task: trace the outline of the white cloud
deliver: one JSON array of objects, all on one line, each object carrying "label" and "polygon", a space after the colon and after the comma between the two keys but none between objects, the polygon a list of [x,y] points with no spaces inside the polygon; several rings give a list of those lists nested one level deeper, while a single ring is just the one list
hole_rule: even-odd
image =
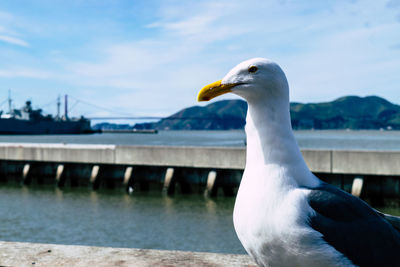
[{"label": "white cloud", "polygon": [[184,39],[186,41],[204,45],[217,41],[226,40],[245,33],[252,30],[241,26],[238,16],[238,23],[233,23],[232,17],[236,16],[240,11],[241,5],[234,1],[196,1],[186,5],[161,6],[159,12],[159,20],[146,26],[150,28],[158,28],[164,31],[164,37],[166,36]]},{"label": "white cloud", "polygon": [[29,43],[19,37],[20,35],[15,29],[16,25],[18,25],[17,19],[12,14],[0,11],[0,42],[4,42],[10,44],[25,47],[30,47]]},{"label": "white cloud", "polygon": [[25,78],[44,79],[49,79],[49,78],[54,76],[54,75],[46,71],[35,70],[27,69],[4,70],[3,70],[0,69],[0,77],[7,78]]},{"label": "white cloud", "polygon": [[2,41],[11,44],[25,47],[29,47],[29,44],[25,41],[21,39],[9,36],[4,35],[0,35],[0,41]]},{"label": "white cloud", "polygon": [[[396,77],[397,68],[396,65],[400,58],[399,54],[393,54],[385,39],[396,31],[396,26],[392,25],[376,25],[378,26],[367,28],[355,28],[329,35],[317,41],[313,49],[305,53],[293,56],[285,60],[285,63],[292,89],[292,98],[297,101],[301,101],[305,102],[326,100],[327,101],[345,95],[359,95],[363,96],[373,94],[391,98],[398,84],[389,77]],[[299,65],[301,69],[299,72]]]}]

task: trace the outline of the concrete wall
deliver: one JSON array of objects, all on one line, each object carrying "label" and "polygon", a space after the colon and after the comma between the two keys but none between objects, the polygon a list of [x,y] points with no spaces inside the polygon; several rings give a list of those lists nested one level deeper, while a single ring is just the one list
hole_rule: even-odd
[{"label": "concrete wall", "polygon": [[[103,145],[34,144],[1,143],[0,148],[0,160],[28,161],[49,162],[72,163],[108,164],[129,165],[160,166],[169,166],[199,168],[211,168],[241,170],[245,165],[245,148],[207,147],[180,147],[158,146],[127,146]],[[332,173],[378,175],[400,175],[400,152],[388,151],[352,151],[310,150],[302,150],[304,158],[311,171],[321,173]]]},{"label": "concrete wall", "polygon": [[0,160],[32,161],[53,162],[80,163],[90,163],[115,164],[115,155],[116,145],[95,145],[51,144],[33,144],[25,143],[21,144],[15,143],[0,143]]},{"label": "concrete wall", "polygon": [[383,175],[400,175],[400,152],[388,151],[376,151],[372,152],[360,151],[332,151],[332,161],[331,172],[334,173],[360,174]]},{"label": "concrete wall", "polygon": [[216,148],[194,147],[187,147],[145,146],[116,146],[115,163],[118,164],[150,165],[157,166],[174,166],[183,167],[206,168],[237,169],[243,169],[245,162],[245,152],[243,148]]}]

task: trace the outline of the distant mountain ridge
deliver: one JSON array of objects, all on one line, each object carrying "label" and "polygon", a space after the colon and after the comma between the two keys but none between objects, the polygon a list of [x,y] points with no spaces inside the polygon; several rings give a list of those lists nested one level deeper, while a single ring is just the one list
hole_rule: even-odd
[{"label": "distant mountain ridge", "polygon": [[203,107],[197,106],[186,108],[166,118],[154,123],[135,124],[134,128],[139,129],[175,130],[219,130],[242,129],[245,124],[245,118],[247,110],[247,103],[242,100],[224,100],[215,102]]},{"label": "distant mountain ridge", "polygon": [[331,102],[311,104],[291,103],[291,109],[292,125],[294,129],[307,129],[311,128],[318,129],[374,129],[387,128],[400,129],[400,106],[391,103],[383,98],[375,96],[360,97],[356,96],[345,96],[337,99]]},{"label": "distant mountain ridge", "polygon": [[[400,129],[400,106],[392,103],[380,97],[376,96],[359,97],[357,96],[345,96],[330,102],[304,104],[295,102],[290,104],[290,110],[292,122],[293,129]],[[186,108],[172,115],[157,122],[137,124],[133,128],[140,129],[177,130],[218,130],[243,129],[245,124],[245,118],[247,110],[247,105],[245,101],[241,100],[222,100],[203,107],[197,106]]]}]

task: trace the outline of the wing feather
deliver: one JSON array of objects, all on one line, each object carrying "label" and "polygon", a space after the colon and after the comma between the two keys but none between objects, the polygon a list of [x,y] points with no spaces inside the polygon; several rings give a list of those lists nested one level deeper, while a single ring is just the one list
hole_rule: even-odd
[{"label": "wing feather", "polygon": [[[308,198],[309,203],[315,213],[310,216],[309,221],[311,227],[322,234],[325,241],[343,254],[355,264],[359,266],[395,266],[399,264],[400,242],[400,232],[389,222],[391,219],[376,211],[363,201],[333,186],[324,183],[316,188],[312,188]],[[399,224],[400,221],[392,220]]]}]

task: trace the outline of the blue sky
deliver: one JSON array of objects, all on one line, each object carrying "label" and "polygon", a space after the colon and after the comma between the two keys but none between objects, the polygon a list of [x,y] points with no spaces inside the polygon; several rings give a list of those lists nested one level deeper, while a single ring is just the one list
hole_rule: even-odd
[{"label": "blue sky", "polygon": [[[147,115],[164,116],[189,106],[196,105],[196,93],[205,85],[221,78],[238,63],[251,57],[267,57],[279,63],[287,75],[291,89],[291,101],[304,102],[324,102],[346,95],[378,95],[400,105],[400,0],[378,1],[374,0],[298,1],[235,1],[198,1],[68,0],[42,0],[28,1],[0,1],[0,97],[1,109],[7,109],[5,102],[10,88],[16,107],[21,106],[27,98],[37,107],[43,107],[45,111],[55,113],[56,109],[55,100],[58,95],[70,94],[71,114],[76,115],[96,116],[121,115],[142,116]],[[86,102],[108,108],[103,110],[87,104]],[[235,98],[231,95],[222,98]]]}]

